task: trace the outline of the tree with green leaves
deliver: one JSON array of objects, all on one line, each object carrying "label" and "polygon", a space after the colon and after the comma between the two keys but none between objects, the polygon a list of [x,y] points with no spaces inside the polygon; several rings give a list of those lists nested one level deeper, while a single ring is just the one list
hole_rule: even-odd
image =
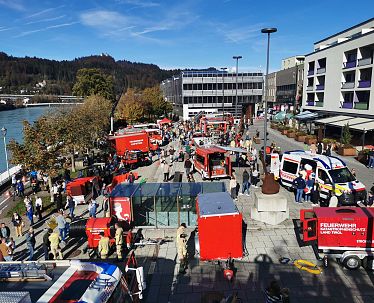
[{"label": "tree with green leaves", "polygon": [[112,76],[104,73],[99,69],[95,68],[84,68],[77,71],[76,81],[73,87],[73,94],[79,96],[87,97],[93,95],[98,95],[112,101],[115,99],[114,84]]},{"label": "tree with green leaves", "polygon": [[172,105],[164,99],[162,92],[159,86],[155,86],[153,87],[144,89],[142,93],[142,97],[143,103],[147,105],[147,107],[146,111],[149,115],[149,117],[153,116],[157,118],[162,117],[160,116],[165,115],[172,111]]},{"label": "tree with green leaves", "polygon": [[345,124],[342,130],[341,142],[343,145],[344,146],[349,146],[351,143],[352,138],[352,134],[350,132],[349,123]]},{"label": "tree with green leaves", "polygon": [[133,89],[128,89],[126,93],[122,95],[116,109],[115,116],[118,119],[124,119],[130,123],[135,122],[140,120],[144,117],[145,109],[145,105],[142,100],[140,93]]}]

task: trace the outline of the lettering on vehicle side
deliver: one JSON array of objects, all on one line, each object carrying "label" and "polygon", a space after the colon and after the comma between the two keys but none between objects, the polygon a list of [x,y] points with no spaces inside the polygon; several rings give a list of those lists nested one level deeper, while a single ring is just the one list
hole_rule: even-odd
[{"label": "lettering on vehicle side", "polygon": [[351,223],[320,223],[320,233],[323,234],[341,235],[344,232],[366,232],[366,228],[362,227],[356,227],[358,226],[354,223],[350,224]]},{"label": "lettering on vehicle side", "polygon": [[358,238],[357,243],[373,243],[373,240],[359,239]]},{"label": "lettering on vehicle side", "polygon": [[130,145],[134,146],[132,145],[138,145],[142,144],[144,140],[143,139],[139,139],[139,140],[130,141]]}]

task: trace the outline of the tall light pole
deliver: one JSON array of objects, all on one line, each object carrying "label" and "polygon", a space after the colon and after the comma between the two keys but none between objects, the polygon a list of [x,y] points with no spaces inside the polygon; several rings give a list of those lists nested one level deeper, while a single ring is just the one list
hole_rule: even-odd
[{"label": "tall light pole", "polygon": [[10,176],[9,168],[8,157],[7,150],[6,139],[7,129],[4,127],[2,127],[1,130],[1,132],[3,136],[4,144],[5,156],[6,162],[6,166],[8,174],[8,179]]},{"label": "tall light pole", "polygon": [[266,71],[265,86],[264,115],[264,121],[265,119],[264,126],[264,151],[263,149],[264,160],[266,163],[266,156],[267,136],[267,99],[268,83],[269,65],[269,61],[270,41],[270,34],[275,32],[278,30],[275,28],[263,28],[260,32],[267,34],[267,62]]},{"label": "tall light pole", "polygon": [[222,69],[221,67],[222,73],[222,116],[224,120],[224,73],[227,69],[228,68],[224,67]]},{"label": "tall light pole", "polygon": [[236,60],[236,95],[235,112],[235,118],[237,118],[238,112],[237,114],[238,107],[237,109],[238,105],[238,62],[240,58],[241,60],[242,56],[233,56],[233,59]]}]

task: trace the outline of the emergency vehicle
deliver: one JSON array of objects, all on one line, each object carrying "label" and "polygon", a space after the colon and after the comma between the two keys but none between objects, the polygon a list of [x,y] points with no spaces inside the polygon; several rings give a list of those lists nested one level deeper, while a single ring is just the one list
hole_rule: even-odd
[{"label": "emergency vehicle", "polygon": [[311,174],[315,174],[315,181],[320,187],[320,199],[324,202],[329,202],[332,190],[338,198],[340,204],[346,206],[351,205],[355,205],[359,202],[365,202],[366,198],[366,191],[365,186],[354,177],[344,162],[337,157],[320,155],[313,155],[309,152],[301,151],[290,151],[284,153],[280,163],[279,177],[282,184],[291,190],[293,180],[297,177],[300,171],[306,166],[311,168],[310,170],[306,170],[307,174],[307,178]]},{"label": "emergency vehicle", "polygon": [[137,150],[146,153],[148,153],[150,149],[149,144],[149,137],[146,131],[141,129],[123,129],[116,133],[112,136],[109,136],[109,140],[113,142],[113,145],[116,150],[117,155],[122,156],[128,151],[133,151]]},{"label": "emergency vehicle", "polygon": [[61,302],[80,303],[106,303],[129,302],[142,297],[142,292],[145,287],[145,283],[143,279],[143,268],[132,264],[126,264],[127,273],[125,277],[117,266],[113,264],[97,262],[83,262],[79,260],[62,260],[60,261],[40,261],[36,262],[28,261],[0,262],[0,271],[1,287],[2,291],[0,296],[3,302],[42,303],[57,303]]},{"label": "emergency vehicle", "polygon": [[71,195],[74,200],[76,205],[88,203],[91,198],[92,198],[94,191],[99,192],[99,177],[95,176],[91,177],[87,177],[74,179],[72,182],[67,183],[66,187],[66,191],[68,195]]},{"label": "emergency vehicle", "polygon": [[212,145],[204,145],[196,147],[194,158],[194,162],[193,162],[195,170],[201,174],[203,180],[207,179],[218,178],[223,178],[230,177],[232,173],[231,161],[229,153],[225,150],[219,147]]},{"label": "emergency vehicle", "polygon": [[374,255],[374,208],[346,207],[316,207],[312,209],[304,209],[300,210],[301,229],[303,237],[303,241],[307,243],[311,242],[315,249],[318,259],[323,259],[327,263],[328,258],[338,258],[339,262],[349,269],[356,269],[362,266],[368,269],[374,269],[373,257]]},{"label": "emergency vehicle", "polygon": [[229,114],[224,117],[221,116],[223,115],[207,115],[203,116],[200,120],[200,127],[201,131],[205,134],[218,134],[221,132],[225,132],[229,131],[231,126],[233,125],[234,121],[233,117]]}]

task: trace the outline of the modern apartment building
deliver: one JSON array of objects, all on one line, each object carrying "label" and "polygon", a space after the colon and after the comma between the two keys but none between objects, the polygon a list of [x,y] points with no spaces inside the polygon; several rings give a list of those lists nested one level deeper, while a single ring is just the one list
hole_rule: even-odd
[{"label": "modern apartment building", "polygon": [[314,51],[305,57],[304,83],[303,94],[303,108],[309,110],[321,112],[333,115],[340,114],[363,117],[374,118],[374,98],[373,71],[374,33],[374,18],[359,24],[319,41],[314,44]]},{"label": "modern apartment building", "polygon": [[179,74],[169,79],[162,81],[161,86],[165,99],[173,104],[174,113],[185,119],[189,119],[202,111],[209,113],[222,113],[222,111],[235,115],[236,93],[236,81],[238,84],[237,90],[238,100],[238,116],[244,113],[254,113],[254,105],[262,101],[263,85],[263,74],[259,72],[257,73],[239,73],[237,78],[236,73],[232,73],[225,71],[210,70],[208,71],[184,71]]}]

